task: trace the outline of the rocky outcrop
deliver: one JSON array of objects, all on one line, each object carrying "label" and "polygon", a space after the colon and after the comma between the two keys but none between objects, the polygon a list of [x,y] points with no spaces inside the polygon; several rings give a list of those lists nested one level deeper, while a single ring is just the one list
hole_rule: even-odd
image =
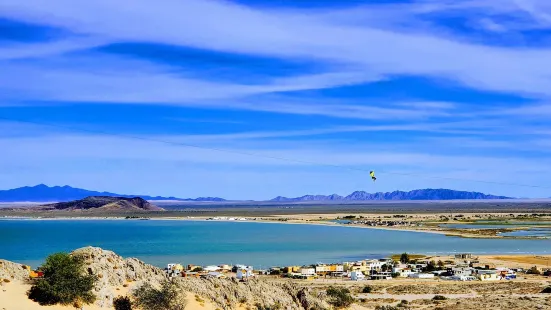
[{"label": "rocky outcrop", "polygon": [[16,263],[11,262],[6,260],[0,259],[0,283],[3,279],[12,280],[17,280],[21,281],[29,279],[29,272],[24,265]]},{"label": "rocky outcrop", "polygon": [[240,305],[255,306],[264,309],[270,308],[289,309],[305,309],[309,310],[314,309],[325,309],[329,308],[328,304],[315,298],[308,289],[302,288],[290,281],[280,281],[263,279],[257,278],[251,279],[246,282],[239,282],[236,278],[217,279],[178,278],[177,281],[182,289],[202,296],[211,301],[222,309],[235,309]]},{"label": "rocky outcrop", "polygon": [[[260,305],[264,308],[278,306],[282,309],[327,309],[328,305],[311,294],[309,290],[298,286],[290,281],[278,281],[262,279],[252,279],[246,282],[239,282],[236,278],[218,279],[186,278],[174,278],[182,290],[196,294],[211,301],[222,309],[235,309],[241,304],[252,306]],[[95,293],[98,298],[97,305],[104,307],[110,307],[116,292],[112,289],[132,282],[136,287],[146,281],[155,286],[166,277],[164,271],[158,268],[144,263],[134,258],[123,258],[113,252],[95,247],[86,247],[72,251],[72,255],[83,257],[87,273],[99,276],[95,288]]]},{"label": "rocky outcrop", "polygon": [[153,284],[157,283],[165,277],[164,271],[156,267],[146,264],[135,258],[127,258],[125,259],[111,251],[106,250],[96,247],[84,247],[71,252],[71,255],[77,256],[84,259],[86,272],[92,275],[98,275],[98,280],[95,286],[95,293],[98,298],[96,304],[102,307],[111,307],[113,299],[115,297],[115,288],[130,284],[134,282],[138,285],[145,280]]},{"label": "rocky outcrop", "polygon": [[[321,310],[330,308],[322,296],[289,280],[278,279],[252,278],[246,282],[240,282],[235,278],[231,277],[226,279],[206,278],[172,278],[182,290],[199,296],[203,299],[210,301],[220,309],[235,309],[240,308],[256,309]],[[119,295],[118,289],[124,286],[131,286],[135,288],[146,282],[150,283],[154,286],[158,286],[161,281],[166,278],[165,272],[159,268],[146,264],[135,258],[124,258],[111,251],[95,247],[85,247],[72,251],[71,255],[82,258],[84,262],[86,273],[97,276],[98,280],[95,285],[94,292],[97,298],[96,305],[106,308],[112,307],[114,297]],[[0,278],[19,280],[28,279],[29,274],[23,265],[0,260]]]},{"label": "rocky outcrop", "polygon": [[324,301],[327,298],[326,293],[323,291],[316,293],[312,292],[310,288],[302,288],[297,294],[298,300],[302,306],[305,310],[319,310],[326,309],[330,306]]}]

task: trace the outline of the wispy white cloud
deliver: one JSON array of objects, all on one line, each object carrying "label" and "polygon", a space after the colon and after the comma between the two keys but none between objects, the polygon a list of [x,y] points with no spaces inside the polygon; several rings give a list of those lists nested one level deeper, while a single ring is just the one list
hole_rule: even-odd
[{"label": "wispy white cloud", "polygon": [[517,6],[517,7],[521,9],[532,16],[534,20],[543,25],[547,27],[551,26],[551,5],[548,1],[528,0],[512,0]]},{"label": "wispy white cloud", "polygon": [[[68,102],[132,104],[158,104],[165,105],[239,109],[295,114],[364,119],[408,119],[459,116],[450,112],[455,104],[443,102],[411,102],[395,103],[394,108],[389,102],[388,107],[362,105],[345,100],[327,99],[322,100],[298,99],[291,97],[280,97],[276,99],[254,99],[246,97],[274,92],[284,92],[340,86],[367,80],[371,77],[361,73],[316,74],[274,79],[271,84],[252,84],[221,83],[184,77],[186,72],[176,72],[171,66],[160,66],[144,61],[105,56],[94,58],[74,58],[70,60],[54,59],[50,61],[26,63],[6,63],[0,74],[6,81],[0,85],[0,98],[14,102],[29,100]],[[81,65],[76,69],[72,65],[73,60]]]},{"label": "wispy white cloud", "polygon": [[[23,178],[28,182],[64,184],[93,188],[98,180],[119,180],[119,188],[124,192],[135,192],[143,188],[154,194],[181,195],[191,189],[190,196],[206,194],[220,195],[230,198],[270,198],[277,195],[300,195],[311,192],[317,193],[336,191],[345,194],[353,189],[367,189],[363,172],[334,167],[327,167],[323,164],[364,169],[376,169],[385,181],[371,191],[417,188],[427,186],[448,186],[459,189],[484,190],[500,194],[506,187],[488,187],[484,184],[442,180],[427,178],[431,176],[511,183],[544,184],[551,174],[551,162],[548,157],[528,158],[510,153],[499,152],[492,155],[467,155],[462,151],[450,153],[450,143],[465,145],[474,141],[466,138],[462,141],[420,143],[416,139],[404,144],[394,143],[390,149],[382,142],[374,140],[363,143],[342,143],[337,141],[318,143],[306,140],[268,142],[262,139],[269,137],[300,136],[342,130],[399,130],[409,128],[405,126],[343,128],[281,132],[258,132],[212,136],[172,136],[142,136],[148,138],[187,143],[206,147],[206,149],[167,144],[154,141],[141,140],[58,131],[53,132],[32,126],[21,126],[17,128],[22,135],[0,137],[0,147],[2,154],[0,184],[12,184],[16,180]],[[230,185],[224,182],[227,178],[257,193],[236,197],[241,191],[227,191]],[[149,175],[146,188],[130,179],[138,172]],[[505,182],[511,175],[523,175],[523,182],[516,180]],[[284,181],[286,185],[266,186],[274,180]],[[185,184],[185,190],[174,187],[172,183]],[[305,186],[301,186],[289,179],[299,179]],[[326,184],[329,178],[338,184],[334,186]],[[207,149],[212,147],[230,151],[223,152]],[[194,179],[196,184],[188,185],[186,180]],[[543,192],[533,191],[530,195],[539,196]],[[521,188],[514,188],[518,192],[528,193]],[[493,145],[497,150],[503,145]],[[318,183],[325,179],[323,187]],[[294,177],[298,172],[302,178]],[[32,135],[33,131],[42,135]]]},{"label": "wispy white cloud", "polygon": [[71,52],[82,51],[93,48],[99,47],[111,42],[111,40],[94,38],[73,38],[45,43],[25,43],[13,44],[2,47],[0,45],[0,60],[14,60],[32,58],[39,58],[51,56],[56,56]]},{"label": "wispy white cloud", "polygon": [[[103,103],[234,109],[318,117],[320,123],[302,129],[230,131],[226,128],[219,133],[206,135],[184,134],[149,137],[177,142],[189,141],[207,146],[301,160],[359,167],[374,167],[379,170],[502,181],[514,172],[523,173],[523,183],[542,184],[549,181],[551,164],[545,156],[527,158],[517,152],[545,147],[548,125],[530,120],[545,120],[551,113],[547,102],[551,92],[551,49],[544,47],[498,46],[490,35],[523,36],[526,30],[550,30],[548,3],[529,0],[492,0],[482,1],[422,0],[390,4],[370,4],[335,10],[319,9],[311,10],[270,7],[251,7],[227,1],[201,0],[166,0],[156,6],[145,0],[136,0],[130,6],[120,2],[101,0],[77,4],[67,0],[50,0],[46,6],[39,0],[3,0],[0,4],[0,16],[67,29],[76,36],[49,42],[0,46],[0,97],[2,105]],[[2,154],[0,184],[9,184],[18,171],[28,173],[27,180],[63,175],[79,184],[78,174],[99,182],[109,177],[140,187],[127,176],[135,176],[136,167],[142,168],[162,185],[163,176],[176,184],[186,178],[203,178],[203,185],[186,184],[203,193],[206,183],[230,189],[234,176],[241,180],[240,187],[259,188],[259,176],[269,172],[275,185],[288,184],[286,189],[259,190],[270,194],[306,193],[297,179],[324,189],[328,180],[338,180],[342,191],[363,183],[363,175],[351,182],[336,172],[312,171],[315,166],[143,141],[61,132],[50,133],[22,127],[0,124],[0,147]],[[267,77],[257,81],[215,78],[216,72],[197,72],[191,67],[163,64],[127,56],[113,56],[94,48],[110,43],[145,42],[211,50],[217,52],[311,62],[319,65],[314,73],[287,72],[286,77]],[[495,106],[470,98],[426,99],[443,97],[428,90],[425,96],[407,98],[409,89],[398,90],[401,99],[376,97],[363,98],[308,96],[294,92],[324,89],[392,80],[398,76],[412,76],[445,79],[450,87],[459,85],[480,90],[504,92],[527,97],[538,104],[506,104]],[[363,141],[353,144],[344,140],[347,133],[380,134],[407,131],[400,141]],[[392,183],[374,184],[380,190],[415,188],[420,184],[439,184],[413,180],[401,182],[396,175]],[[483,30],[471,36],[446,24],[447,17],[459,20],[474,31]],[[334,126],[324,121],[330,116],[337,125],[353,118],[354,125]],[[482,190],[478,185],[463,182],[454,187]],[[333,140],[307,139],[319,135],[340,136]],[[477,156],[468,155],[475,148],[485,149]],[[58,167],[64,167],[65,173],[52,173]],[[190,172],[183,177],[173,176],[182,171]],[[522,141],[522,146],[516,148],[513,141]],[[211,172],[223,168],[224,173]]]},{"label": "wispy white cloud", "polygon": [[[344,145],[297,149],[293,147],[286,147],[281,142],[277,148],[264,147],[260,149],[251,144],[246,148],[224,148],[228,153],[209,149],[209,144],[204,144],[205,149],[160,143],[155,141],[136,140],[119,137],[67,134],[42,137],[0,138],[0,144],[3,150],[4,165],[8,165],[11,161],[43,163],[47,161],[88,160],[145,160],[238,165],[293,165],[311,165],[307,163],[293,162],[292,160],[340,165],[354,167],[371,166],[386,167],[390,165],[428,170],[439,169],[453,170],[452,167],[471,167],[476,166],[484,170],[516,167],[519,171],[546,171],[551,168],[551,160],[542,157],[537,163],[529,159],[517,158],[510,156],[470,156],[437,154],[433,148],[412,152],[402,149],[391,152],[377,151],[377,142],[371,142],[362,149],[352,146],[348,147]],[[270,157],[291,159],[291,161],[272,159]],[[251,155],[239,154],[246,153]]]},{"label": "wispy white cloud", "polygon": [[[371,27],[368,20],[365,25],[350,25],[336,23],[325,15],[303,15],[296,11],[260,10],[224,1],[191,0],[185,1],[165,1],[164,5],[152,8],[146,0],[135,1],[132,7],[115,2],[103,0],[96,1],[80,6],[74,6],[67,0],[50,1],[48,6],[41,5],[39,0],[5,0],[0,7],[0,14],[50,25],[69,28],[74,32],[127,40],[145,41],[188,46],[228,52],[283,57],[316,59],[354,65],[368,75],[377,77],[400,74],[409,74],[450,78],[470,87],[489,90],[515,92],[530,95],[550,95],[548,67],[542,64],[551,63],[549,49],[518,49],[486,46],[456,41],[429,33],[405,33],[397,31],[390,26],[381,28]],[[491,4],[475,5],[469,0],[466,4],[453,6],[448,3],[446,7],[454,9],[480,7],[511,12],[511,4],[500,5],[494,0]],[[435,2],[418,3],[420,10],[430,10]],[[342,79],[338,74],[331,78]]]},{"label": "wispy white cloud", "polygon": [[[6,80],[0,86],[3,91],[1,96],[23,100],[44,100],[86,102],[104,102],[140,104],[191,105],[201,104],[208,105],[205,101],[197,102],[197,100],[218,99],[228,99],[266,93],[316,89],[330,87],[343,86],[373,79],[367,73],[357,72],[347,72],[316,74],[273,79],[271,83],[257,84],[222,83],[185,77],[192,74],[167,65],[161,66],[146,61],[132,60],[119,57],[93,56],[91,57],[74,57],[67,60],[59,59],[27,63],[5,63],[0,74]],[[78,67],[73,66],[78,63]]]},{"label": "wispy white cloud", "polygon": [[487,115],[516,116],[521,120],[528,117],[533,118],[548,118],[551,114],[551,103],[547,103],[539,102],[541,103],[519,105],[512,107],[497,109],[490,111],[485,111],[483,114]]}]

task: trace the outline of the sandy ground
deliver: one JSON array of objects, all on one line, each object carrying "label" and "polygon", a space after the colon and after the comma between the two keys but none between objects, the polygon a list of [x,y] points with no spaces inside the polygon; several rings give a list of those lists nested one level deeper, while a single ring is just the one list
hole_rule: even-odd
[{"label": "sandy ground", "polygon": [[[8,283],[3,283],[0,287],[0,310],[75,310],[75,308],[71,306],[63,306],[59,305],[51,306],[42,306],[37,303],[32,301],[27,297],[26,292],[30,289],[31,285],[15,281]],[[219,308],[209,302],[204,300],[201,297],[197,298],[194,294],[188,293],[186,295],[188,303],[186,310],[215,310]],[[115,289],[119,296],[126,296],[132,287],[125,288],[121,287]],[[99,310],[114,309],[112,308],[104,308],[94,305],[86,305],[81,309],[86,310]],[[244,307],[240,307],[236,310],[241,310],[245,309]]]},{"label": "sandy ground", "polygon": [[[504,305],[489,305],[483,309],[535,309],[539,305],[545,305],[542,309],[551,309],[551,299],[548,294],[541,294],[541,289],[549,284],[548,278],[538,277],[537,279],[489,282],[462,282],[431,280],[399,279],[384,281],[338,281],[334,282],[312,281],[296,281],[301,285],[309,286],[313,289],[323,290],[332,285],[349,287],[357,302],[350,309],[374,309],[376,305],[397,305],[400,301],[405,300],[409,302],[413,309],[437,309],[446,304],[446,309],[479,309],[476,305],[498,298]],[[69,306],[41,306],[29,300],[26,295],[30,285],[15,281],[3,284],[0,288],[0,310],[38,310],[42,309],[63,310],[75,309]],[[187,293],[188,305],[185,310],[215,310],[219,308],[201,297],[191,293]],[[436,303],[431,299],[436,295],[446,296],[447,301]],[[366,285],[373,287],[373,292],[369,294],[361,293],[361,289]],[[88,305],[82,309],[90,310],[109,309]],[[121,295],[126,295],[131,288],[121,288],[117,292]],[[241,305],[235,310],[247,310],[247,305]]]},{"label": "sandy ground", "polygon": [[[67,310],[71,309],[73,310],[76,308],[69,306],[40,306],[38,303],[34,302],[27,298],[26,292],[30,289],[30,285],[17,282],[9,282],[11,283],[6,283],[0,287],[0,310],[41,310],[45,309],[60,310]],[[97,306],[86,306],[82,309],[91,310],[95,310],[104,309]]]},{"label": "sandy ground", "polygon": [[551,268],[551,255],[499,255],[495,256],[491,255],[484,255],[480,257],[482,260],[490,262],[496,264],[496,266],[508,264],[506,265],[511,266],[517,266],[521,268],[528,268],[533,266],[537,266],[543,268]]}]

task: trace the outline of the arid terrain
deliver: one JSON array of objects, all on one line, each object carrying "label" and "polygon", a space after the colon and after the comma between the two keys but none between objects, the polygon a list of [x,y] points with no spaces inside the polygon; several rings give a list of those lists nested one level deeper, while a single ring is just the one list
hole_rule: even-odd
[{"label": "arid terrain", "polygon": [[[469,282],[414,279],[400,279],[373,281],[358,281],[325,279],[309,280],[298,280],[269,276],[258,276],[245,282],[238,282],[230,272],[225,279],[208,279],[191,277],[174,279],[189,298],[189,310],[214,309],[248,309],[265,308],[300,309],[308,310],[333,308],[325,291],[330,287],[348,287],[355,302],[348,308],[355,309],[376,309],[381,306],[397,306],[402,309],[551,309],[551,294],[542,293],[543,289],[551,284],[551,278],[538,275],[524,275],[514,280],[505,280],[489,282],[473,281]],[[134,288],[145,281],[157,284],[165,275],[164,271],[133,258],[123,258],[110,251],[103,250],[99,248],[87,247],[73,251],[71,255],[78,255],[85,258],[86,267],[89,273],[96,274],[99,278],[94,291],[98,299],[94,305],[85,306],[84,309],[111,309],[113,297],[128,294]],[[71,307],[53,306],[46,307],[40,306],[27,298],[26,292],[30,287],[27,271],[19,264],[0,260],[0,276],[1,280],[0,309],[4,310],[30,309],[71,309]],[[550,256],[508,256],[479,256],[481,262],[512,267],[519,266],[529,267],[534,265],[545,267]],[[429,257],[433,259],[448,259],[451,257]],[[364,293],[366,285],[370,287],[370,293]],[[434,300],[436,295],[442,295],[441,300]]]}]

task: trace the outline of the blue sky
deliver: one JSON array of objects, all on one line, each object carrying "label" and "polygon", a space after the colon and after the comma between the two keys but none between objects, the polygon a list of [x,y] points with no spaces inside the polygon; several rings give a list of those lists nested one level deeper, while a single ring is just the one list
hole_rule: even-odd
[{"label": "blue sky", "polygon": [[[278,195],[347,194],[357,189],[371,192],[428,188],[449,188],[523,197],[551,197],[550,189],[475,182],[480,181],[551,186],[551,2],[534,0],[282,1],[136,0],[130,5],[119,1],[99,0],[78,3],[66,0],[5,0],[0,3],[0,117],[81,128],[88,132],[0,120],[0,189],[43,183],[135,194],[172,195],[181,197],[218,196],[230,199],[268,199]],[[365,172],[227,153],[94,133],[93,130],[145,138],[377,171],[379,180],[373,184]]]}]

